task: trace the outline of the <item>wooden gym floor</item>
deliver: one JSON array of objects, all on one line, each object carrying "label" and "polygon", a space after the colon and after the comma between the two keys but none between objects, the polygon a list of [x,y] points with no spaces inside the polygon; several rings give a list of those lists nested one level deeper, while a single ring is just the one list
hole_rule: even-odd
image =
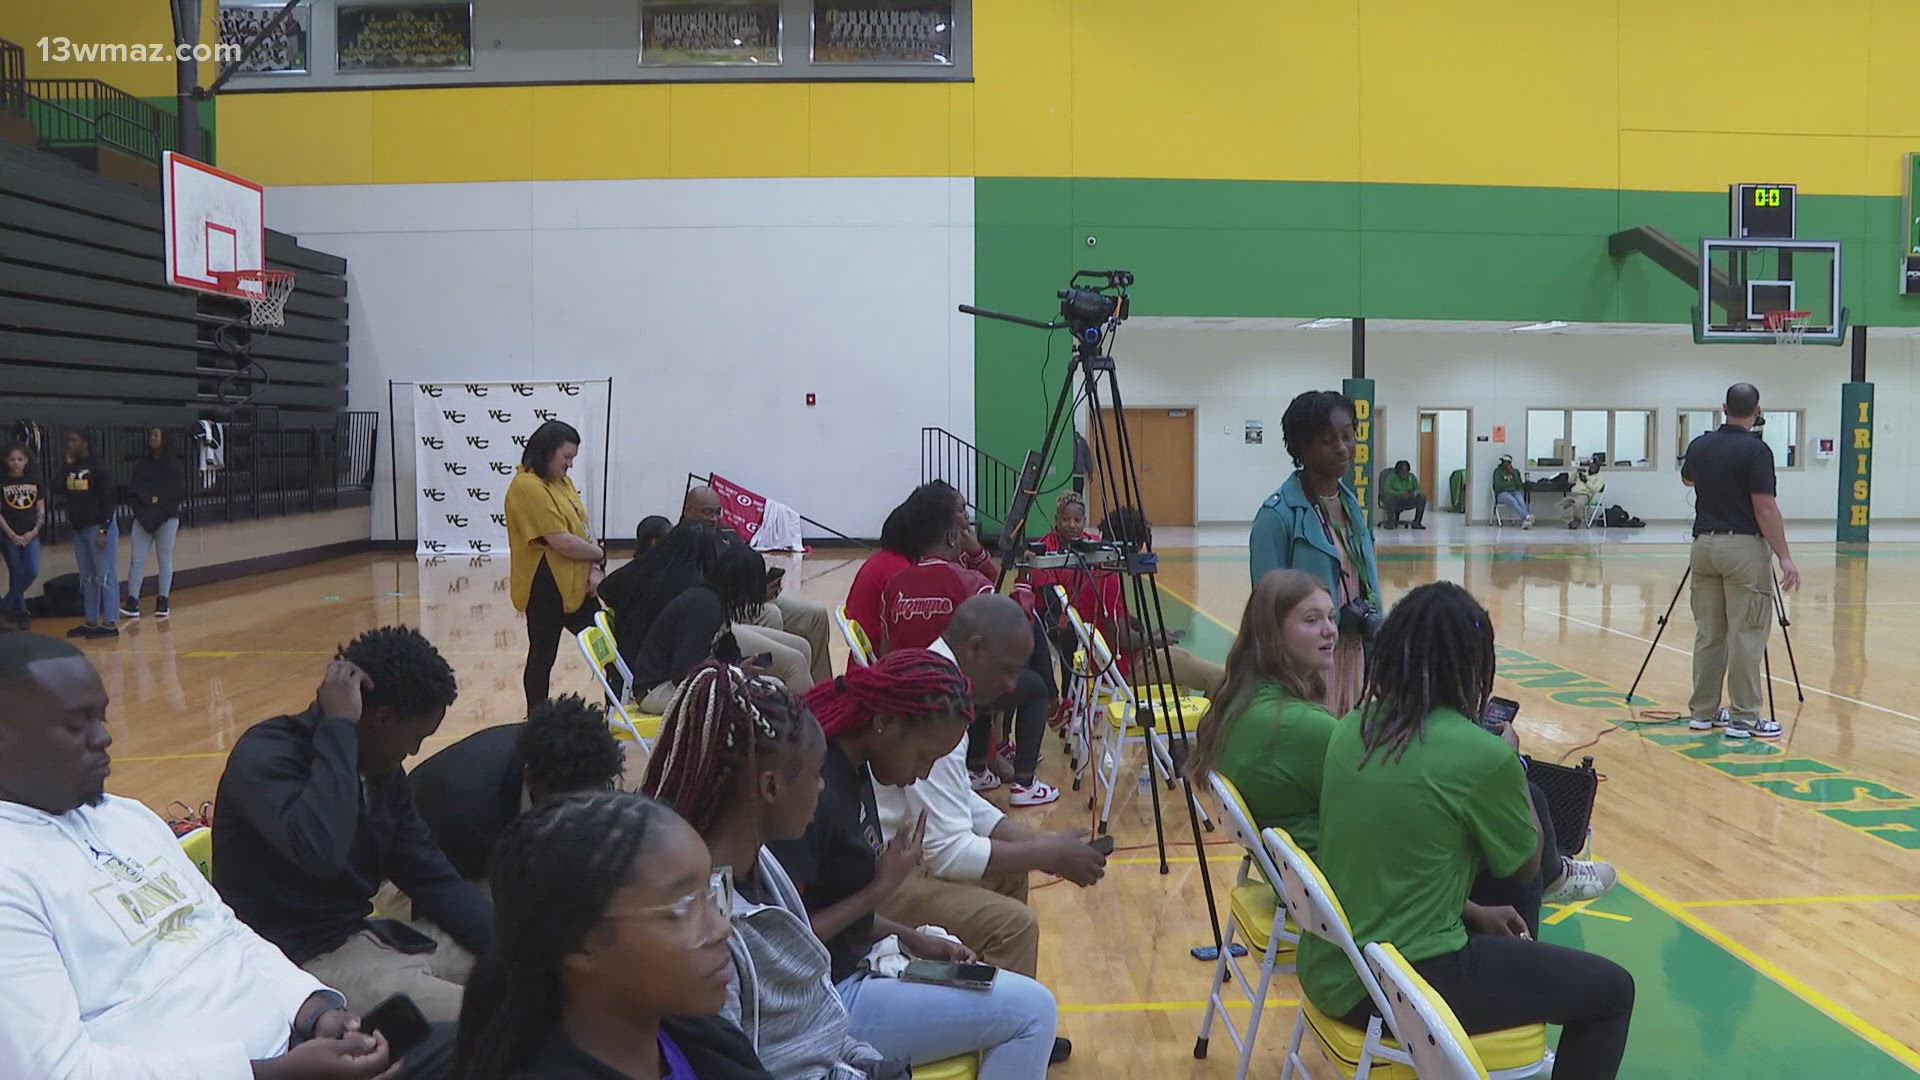
[{"label": "wooden gym floor", "polygon": [[[1920,543],[1880,543],[1861,551],[1797,544],[1806,586],[1792,605],[1792,641],[1807,699],[1798,704],[1777,628],[1771,650],[1783,740],[1735,744],[1641,717],[1637,709],[1685,707],[1692,629],[1684,598],[1650,663],[1635,712],[1621,704],[1686,562],[1681,544],[1550,543],[1535,535],[1455,543],[1402,533],[1381,547],[1381,574],[1389,599],[1432,579],[1458,580],[1490,606],[1500,631],[1502,694],[1519,699],[1525,747],[1549,761],[1592,754],[1604,776],[1594,826],[1594,851],[1622,868],[1622,885],[1598,901],[1551,911],[1546,939],[1608,954],[1633,971],[1639,993],[1626,1077],[1905,1076],[1920,1064],[1920,1005],[1906,973],[1920,941],[1920,777]],[[523,634],[506,596],[505,563],[422,566],[409,556],[367,555],[179,593],[171,623],[142,618],[114,641],[87,643],[112,693],[116,760],[110,789],[155,807],[211,798],[228,746],[252,722],[306,706],[333,647],[366,627],[399,621],[424,627],[458,670],[462,695],[428,752],[475,729],[519,718]],[[1124,783],[1113,826],[1121,848],[1104,883],[1089,891],[1037,878],[1033,901],[1045,924],[1041,977],[1055,989],[1076,1053],[1053,1077],[1231,1077],[1236,1053],[1217,1025],[1209,1061],[1190,1057],[1212,966],[1191,960],[1187,949],[1210,940],[1195,853],[1178,795],[1166,799],[1170,874],[1160,875],[1146,790]],[[1222,658],[1248,589],[1244,547],[1163,549],[1161,581],[1170,621],[1201,654]],[[1264,1016],[1253,1075],[1277,1076],[1294,1017],[1295,980],[1278,976]],[[799,566],[803,594],[834,604],[842,598],[858,559],[826,551]],[[555,692],[592,690],[587,667],[568,638],[555,674]],[[1018,813],[1057,827],[1088,824],[1086,802],[1070,794],[1051,808]],[[1236,851],[1213,835],[1207,856],[1214,882],[1231,881]],[[1045,770],[1058,781],[1065,766],[1054,743]],[[70,623],[46,619],[39,629],[60,634]]]}]

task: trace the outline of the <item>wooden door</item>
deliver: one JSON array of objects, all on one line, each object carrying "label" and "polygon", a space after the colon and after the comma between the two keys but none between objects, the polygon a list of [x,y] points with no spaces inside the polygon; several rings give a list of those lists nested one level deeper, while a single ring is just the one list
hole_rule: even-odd
[{"label": "wooden door", "polygon": [[[1144,513],[1152,526],[1193,526],[1196,522],[1195,438],[1195,409],[1163,408],[1126,408],[1126,425],[1138,470]],[[1101,488],[1096,464],[1095,475],[1089,478],[1087,495],[1094,526],[1107,503]],[[1110,414],[1103,412],[1100,419],[1116,468],[1119,464],[1118,444],[1110,422]],[[1101,441],[1089,435],[1097,460]],[[1116,494],[1113,505],[1121,501]]]},{"label": "wooden door", "polygon": [[1416,466],[1423,493],[1438,505],[1445,505],[1434,493],[1444,490],[1436,485],[1437,471],[1437,414],[1423,411],[1418,418],[1418,462]]}]

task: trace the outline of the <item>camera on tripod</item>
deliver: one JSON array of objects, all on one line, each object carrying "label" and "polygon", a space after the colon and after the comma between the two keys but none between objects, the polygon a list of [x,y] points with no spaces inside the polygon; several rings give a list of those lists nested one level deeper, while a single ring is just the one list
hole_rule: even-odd
[{"label": "camera on tripod", "polygon": [[[1059,291],[1061,318],[1078,339],[1086,329],[1125,320],[1130,313],[1130,302],[1126,291],[1135,281],[1131,271],[1110,270],[1106,271],[1077,271],[1070,280],[1068,287]],[[1090,287],[1078,284],[1085,278],[1102,282]]]}]

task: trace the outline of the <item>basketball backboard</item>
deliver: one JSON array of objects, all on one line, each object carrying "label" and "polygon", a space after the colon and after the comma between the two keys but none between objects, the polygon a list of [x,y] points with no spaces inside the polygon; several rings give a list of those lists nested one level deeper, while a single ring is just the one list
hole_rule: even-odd
[{"label": "basketball backboard", "polygon": [[244,281],[225,286],[214,276],[219,272],[258,270],[264,267],[264,188],[260,185],[169,150],[163,157],[163,183],[166,275],[170,285],[243,298],[261,291],[258,282]]},{"label": "basketball backboard", "polygon": [[1839,241],[1747,238],[1703,238],[1700,242],[1699,299],[1693,310],[1696,343],[1774,343],[1776,335],[1765,323],[1768,311],[1803,311],[1809,314],[1803,343],[1838,345],[1843,341],[1849,318],[1841,302],[1842,245]]}]

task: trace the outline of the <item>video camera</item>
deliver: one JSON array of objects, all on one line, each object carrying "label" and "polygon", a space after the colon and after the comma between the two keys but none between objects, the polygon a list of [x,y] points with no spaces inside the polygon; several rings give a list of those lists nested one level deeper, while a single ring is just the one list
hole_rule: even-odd
[{"label": "video camera", "polygon": [[[1077,338],[1088,328],[1125,320],[1130,315],[1130,302],[1126,291],[1135,281],[1131,271],[1111,270],[1107,271],[1077,271],[1072,277],[1067,288],[1058,291],[1061,317]],[[1084,278],[1101,282],[1091,287],[1079,285]]]}]

